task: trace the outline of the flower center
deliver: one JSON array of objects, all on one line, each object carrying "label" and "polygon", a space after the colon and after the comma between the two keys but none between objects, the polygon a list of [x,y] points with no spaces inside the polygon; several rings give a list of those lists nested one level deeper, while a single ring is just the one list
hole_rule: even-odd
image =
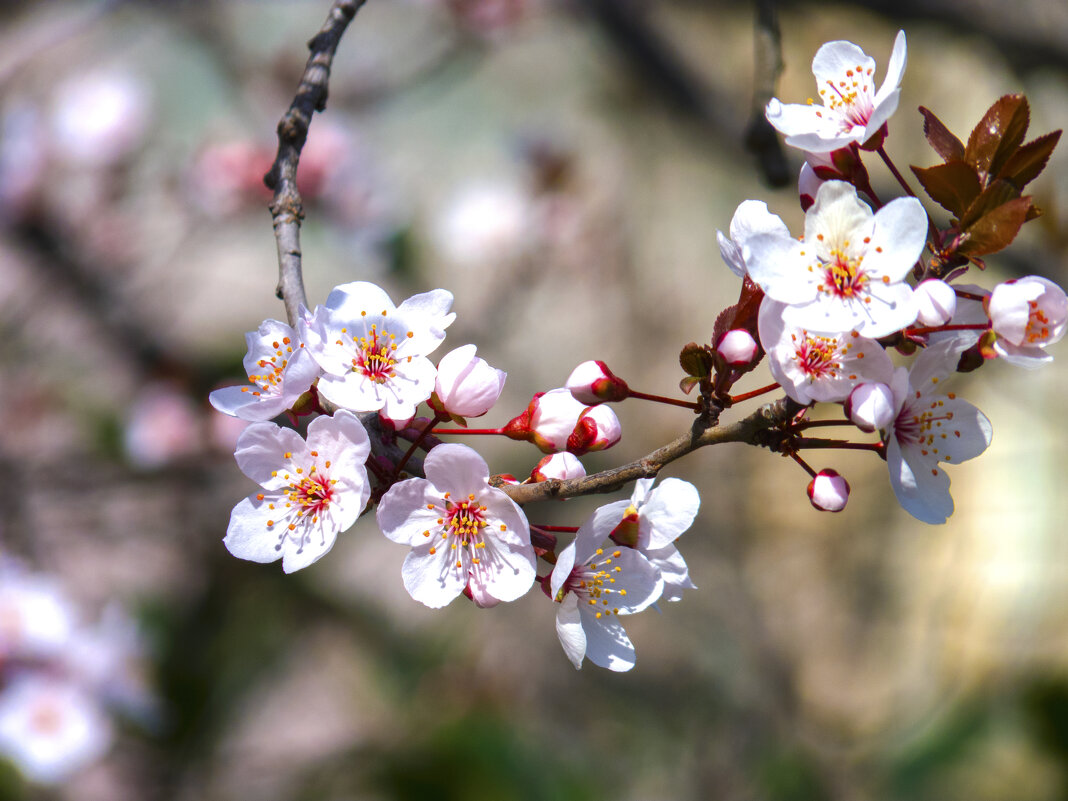
[{"label": "flower center", "polygon": [[[866,294],[868,289],[869,276],[861,267],[863,256],[852,258],[838,248],[830,251],[831,260],[823,262],[824,278],[823,282],[818,286],[818,290],[840,299],[851,300]],[[870,299],[865,298],[865,303]]]},{"label": "flower center", "polygon": [[1050,319],[1043,309],[1039,308],[1038,301],[1028,301],[1029,311],[1029,315],[1028,322],[1025,333],[1025,338],[1028,343],[1042,343],[1046,341],[1050,338]]},{"label": "flower center", "polygon": [[[455,568],[462,569],[465,554],[475,566],[481,564],[486,543],[482,532],[489,524],[486,518],[487,507],[477,503],[474,494],[469,494],[466,499],[459,502],[452,500],[450,492],[444,495],[444,508],[428,504],[428,509],[436,509],[443,514],[436,522],[440,527],[440,537],[456,555]],[[430,551],[431,555],[437,552],[437,546],[431,546]],[[424,532],[424,536],[430,536],[430,530]]]},{"label": "flower center", "polygon": [[826,377],[836,378],[842,365],[837,359],[841,356],[838,337],[825,337],[810,335],[807,331],[803,331],[800,342],[795,341],[795,359],[799,368],[806,377],[813,381]]},{"label": "flower center", "polygon": [[[276,530],[276,526],[282,523],[283,527],[276,550],[280,549],[285,538],[299,528],[306,529],[311,525],[317,524],[337,498],[336,479],[330,479],[327,471],[331,463],[327,460],[322,471],[315,464],[307,469],[298,466],[292,473],[284,473],[284,479],[289,482],[288,487],[282,489],[277,502],[268,503],[268,509],[280,513],[277,519],[268,519],[267,524],[268,530]],[[303,530],[299,535],[302,543],[307,536],[307,532]],[[292,453],[286,452],[285,459],[292,459]],[[261,492],[256,499],[263,500],[265,496]],[[312,450],[311,455],[316,458],[318,453]]]},{"label": "flower center", "polygon": [[[941,452],[941,440],[947,440],[951,435],[960,438],[960,431],[945,429],[943,423],[953,420],[954,416],[953,411],[943,411],[944,401],[942,397],[931,398],[927,406],[923,406],[921,393],[916,392],[915,399],[905,404],[894,424],[894,435],[902,445],[909,444],[920,445],[922,456],[933,456],[942,461],[950,461],[950,456]],[[956,396],[949,394],[950,399]]]},{"label": "flower center", "polygon": [[626,589],[616,589],[616,574],[622,573],[622,567],[613,563],[621,554],[621,550],[614,550],[607,558],[603,549],[598,549],[591,560],[585,564],[575,567],[558,594],[556,600],[561,601],[567,592],[574,592],[580,601],[594,608],[595,617],[600,618],[604,615],[619,614],[619,608],[613,604],[614,596],[626,597]]},{"label": "flower center", "polygon": [[863,66],[858,65],[855,69],[847,70],[843,78],[836,83],[828,78],[826,82],[827,86],[819,90],[820,97],[826,107],[838,113],[843,119],[842,132],[847,132],[854,126],[866,126],[873,110],[872,99],[872,88],[869,82],[874,71],[870,68],[865,70]]},{"label": "flower center", "polygon": [[373,382],[381,384],[388,382],[395,375],[396,353],[395,335],[384,331],[380,332],[376,324],[372,324],[366,336],[362,336],[352,340],[357,352],[352,361],[352,370],[361,374]]}]

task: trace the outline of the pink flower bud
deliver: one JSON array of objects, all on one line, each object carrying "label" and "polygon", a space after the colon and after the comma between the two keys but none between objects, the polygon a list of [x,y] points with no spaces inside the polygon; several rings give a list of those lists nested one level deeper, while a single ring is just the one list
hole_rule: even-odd
[{"label": "pink flower bud", "polygon": [[612,373],[604,362],[591,360],[582,363],[573,370],[565,385],[576,399],[584,404],[593,405],[603,402],[622,401],[630,395],[627,383]]},{"label": "pink flower bud", "polygon": [[993,329],[998,337],[1017,347],[1041,347],[1057,342],[1064,336],[1068,319],[1068,297],[1058,285],[1046,279],[1036,276],[1029,276],[1019,279],[1005,282],[996,286],[989,299],[988,310]]},{"label": "pink flower bud", "polygon": [[532,472],[530,477],[532,482],[539,482],[551,479],[565,480],[575,478],[582,478],[586,476],[586,471],[582,464],[574,454],[565,451],[543,457],[538,463]]},{"label": "pink flower bud", "polygon": [[871,432],[887,428],[895,420],[897,409],[892,390],[888,385],[876,382],[867,382],[856,385],[845,402],[845,413],[862,431]]},{"label": "pink flower bud", "polygon": [[807,493],[814,508],[821,511],[838,512],[846,507],[850,490],[848,482],[836,471],[832,469],[822,469],[810,482],[807,489]]},{"label": "pink flower bud", "polygon": [[921,325],[935,327],[947,324],[952,318],[956,310],[956,295],[954,290],[949,284],[937,279],[929,279],[920,283],[915,289],[913,295],[918,311],[917,320]]},{"label": "pink flower bud", "polygon": [[621,425],[614,411],[606,404],[585,408],[567,441],[567,450],[577,455],[592,451],[607,449],[621,439]]},{"label": "pink flower bud", "polygon": [[525,411],[505,425],[501,430],[505,435],[513,439],[530,441],[546,453],[564,450],[567,446],[568,439],[578,422],[580,416],[588,407],[575,400],[570,391],[564,387],[535,395]]},{"label": "pink flower bud", "polygon": [[717,345],[717,351],[730,366],[744,366],[751,365],[760,347],[752,336],[746,329],[732,329],[724,334],[720,339]]},{"label": "pink flower bud", "polygon": [[475,356],[476,346],[472,344],[455,349],[444,356],[438,365],[435,392],[446,413],[462,417],[477,417],[485,414],[497,401],[505,383],[506,373],[489,365],[486,361]]}]

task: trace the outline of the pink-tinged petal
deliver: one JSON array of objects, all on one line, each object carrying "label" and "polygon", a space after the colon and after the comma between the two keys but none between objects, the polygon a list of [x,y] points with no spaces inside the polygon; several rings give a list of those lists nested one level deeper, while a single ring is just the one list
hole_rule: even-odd
[{"label": "pink-tinged petal", "polygon": [[848,145],[858,138],[849,131],[842,132],[842,120],[840,116],[821,106],[800,104],[784,104],[773,98],[766,107],[765,116],[769,123],[785,136],[787,144],[793,147],[816,152],[828,152]]},{"label": "pink-tinged petal", "polygon": [[640,546],[643,550],[661,548],[672,543],[692,525],[700,506],[700,497],[696,487],[688,482],[675,478],[667,478],[651,492],[639,509],[640,517]]},{"label": "pink-tinged petal", "polygon": [[[616,581],[612,588],[618,592],[612,594],[609,608],[618,608],[618,615],[633,614],[641,611],[658,600],[664,590],[664,582],[659,570],[639,551],[624,547],[618,547],[611,551],[605,550],[605,554],[613,559],[611,567],[618,567],[623,569],[612,574]],[[626,594],[622,596],[621,590],[625,590]]]},{"label": "pink-tinged petal", "polygon": [[978,408],[964,400],[953,398],[938,398],[940,406],[937,414],[949,419],[937,421],[934,445],[938,449],[939,459],[949,464],[956,464],[977,457],[986,450],[992,439],[992,426],[989,420]]},{"label": "pink-tinged petal", "polygon": [[882,97],[877,99],[861,138],[856,141],[865,142],[877,133],[896,111],[900,98],[900,89],[896,87],[882,93],[886,88],[885,82],[883,87],[880,91]]},{"label": "pink-tinged petal", "polygon": [[299,434],[291,429],[280,427],[270,423],[253,423],[244,430],[238,440],[235,452],[235,458],[239,467],[245,475],[265,488],[276,489],[286,485],[288,481],[284,478],[283,469],[293,458],[302,459],[307,452],[307,446]]},{"label": "pink-tinged petal", "polygon": [[806,254],[806,245],[791,238],[762,233],[751,238],[743,249],[744,258],[750,277],[763,289],[767,296],[784,303],[800,304],[810,302],[817,295],[817,285],[808,269],[812,261],[812,253]]},{"label": "pink-tinged petal", "polygon": [[385,384],[378,385],[380,396],[385,400],[380,412],[386,417],[393,420],[406,420],[414,417],[418,405],[429,398],[433,390],[436,371],[432,363],[426,357],[418,357],[398,366],[396,375]]},{"label": "pink-tinged petal", "polygon": [[790,233],[786,225],[780,217],[770,212],[766,203],[762,201],[746,200],[739,205],[730,223],[730,236],[733,241],[741,245],[754,235],[761,234],[776,234],[789,237]]},{"label": "pink-tinged petal", "polygon": [[345,376],[351,372],[351,356],[346,348],[337,343],[337,331],[345,324],[333,321],[331,309],[321,306],[317,306],[313,315],[298,320],[298,330],[300,338],[305,342],[305,349],[312,357],[320,369],[334,376]]},{"label": "pink-tinged petal", "polygon": [[[874,96],[874,71],[877,63],[853,42],[840,40],[825,43],[818,50],[813,59],[812,70],[821,95],[826,103],[829,97],[823,93],[825,89],[830,97],[838,98],[837,93],[830,90],[832,85],[845,92],[863,89],[860,87],[852,87],[848,85],[853,78],[860,77],[869,88],[869,94]],[[847,81],[847,87],[840,86],[841,81]],[[855,75],[859,69],[860,76]]]},{"label": "pink-tinged petal", "polygon": [[914,517],[929,524],[944,524],[955,509],[949,492],[950,480],[933,459],[922,456],[916,446],[910,445],[903,449],[893,437],[888,444],[887,461],[892,488],[901,506]]},{"label": "pink-tinged petal", "polygon": [[522,509],[504,492],[496,488],[483,485],[482,490],[475,493],[477,502],[486,507],[486,519],[490,526],[485,529],[487,539],[491,538],[505,544],[511,548],[523,548],[531,551],[529,523]]},{"label": "pink-tinged petal", "polygon": [[[434,539],[441,526],[437,521],[441,518],[442,499],[440,494],[428,480],[417,478],[412,478],[394,484],[385,494],[379,503],[376,514],[378,526],[386,537],[395,542],[412,546],[422,545]],[[425,535],[429,530],[430,536]]]},{"label": "pink-tinged petal", "polygon": [[366,470],[361,467],[359,474],[355,475],[344,474],[339,477],[335,486],[337,494],[329,507],[323,511],[324,525],[333,525],[338,532],[343,532],[352,527],[362,514],[370,498],[370,485],[367,479]]},{"label": "pink-tinged petal", "polygon": [[817,255],[826,257],[828,248],[846,249],[845,242],[850,242],[850,249],[854,250],[870,226],[873,215],[870,207],[859,199],[855,187],[845,181],[825,181],[817,192],[816,201],[805,214],[805,242],[809,251],[807,263],[812,263]]},{"label": "pink-tinged petal", "polygon": [[357,281],[341,285],[332,290],[327,299],[325,306],[336,312],[336,319],[347,321],[360,320],[364,313],[368,316],[379,317],[384,310],[388,317],[397,309],[389,296],[382,288],[370,282]]},{"label": "pink-tinged petal", "polygon": [[[884,80],[875,96],[874,101],[877,110],[890,99],[890,95],[899,89],[907,63],[907,47],[905,33],[902,29],[896,35]],[[883,123],[890,117],[889,113],[883,119]]]},{"label": "pink-tinged petal", "polygon": [[628,501],[616,501],[598,508],[582,525],[577,533],[573,544],[576,548],[575,563],[584,564],[588,562],[622,520],[626,511],[630,504]]},{"label": "pink-tinged petal", "polygon": [[994,350],[1000,358],[1013,365],[1027,369],[1036,369],[1053,361],[1053,357],[1037,346],[1022,346],[1014,345],[1007,340],[997,339],[993,346]]},{"label": "pink-tinged petal", "polygon": [[945,282],[938,279],[928,279],[915,286],[914,297],[918,310],[917,321],[920,325],[935,327],[948,324],[956,313],[957,297],[953,287]]},{"label": "pink-tinged petal", "polygon": [[326,374],[321,377],[317,386],[318,391],[321,396],[338,407],[356,412],[378,411],[386,404],[387,396],[381,389],[381,385],[367,379],[361,375],[350,371],[343,377]]},{"label": "pink-tinged petal", "polygon": [[300,351],[298,334],[292,327],[280,321],[269,319],[263,322],[255,332],[245,333],[247,352],[242,362],[247,374],[251,375],[264,372],[259,363],[263,359],[273,360],[279,351],[282,351],[282,358],[290,358]]},{"label": "pink-tinged petal", "polygon": [[[576,563],[576,549],[575,542],[572,542],[560,552],[550,578],[550,584],[552,595],[554,600],[571,574]],[[573,596],[569,594],[564,601]]]},{"label": "pink-tinged petal", "polygon": [[720,231],[717,230],[717,240],[722,258],[732,272],[739,277],[743,277],[746,273],[746,269],[742,251],[739,245],[732,241]]},{"label": "pink-tinged petal", "polygon": [[690,578],[687,564],[676,546],[669,545],[662,548],[644,551],[649,560],[660,572],[664,582],[664,587],[660,600],[674,602],[681,600],[683,590],[697,588]]},{"label": "pink-tinged petal", "polygon": [[953,340],[947,340],[926,348],[916,357],[909,374],[911,389],[927,394],[944,394],[939,384],[956,371],[961,352],[960,343]]},{"label": "pink-tinged petal", "polygon": [[368,435],[363,425],[355,415],[345,410],[340,410],[332,416],[319,416],[308,425],[306,442],[309,451],[314,451],[331,461],[331,475],[336,476],[363,469],[370,452],[370,444]]},{"label": "pink-tinged petal", "polygon": [[655,482],[655,478],[643,478],[636,480],[630,500],[631,505],[638,507],[644,502],[652,490]]},{"label": "pink-tinged petal", "polygon": [[277,511],[267,509],[270,501],[279,501],[280,496],[276,494],[257,502],[254,495],[239,502],[232,511],[226,535],[223,540],[224,545],[231,554],[238,558],[260,563],[268,563],[278,560],[282,555],[282,534],[273,532],[267,525],[268,521],[278,517]]},{"label": "pink-tinged petal", "polygon": [[1019,345],[1023,343],[1026,333],[1029,320],[1029,303],[1036,300],[1042,293],[1042,285],[1027,281],[1004,282],[996,286],[990,297],[988,309],[994,330],[999,336],[1012,344]]},{"label": "pink-tinged petal", "polygon": [[891,283],[901,282],[907,276],[921,255],[926,244],[928,228],[926,212],[918,199],[910,197],[895,199],[880,209],[875,215],[870,236],[871,240],[864,251],[863,269],[871,274],[880,278],[886,276]]},{"label": "pink-tinged petal", "polygon": [[894,401],[895,413],[895,418],[899,413],[906,402],[913,394],[910,384],[910,373],[908,369],[904,367],[897,367],[894,372],[889,385],[891,389]]},{"label": "pink-tinged petal", "polygon": [[536,574],[536,564],[535,555],[529,541],[524,546],[486,535],[486,547],[482,551],[479,565],[471,565],[471,585],[478,584],[485,589],[487,594],[500,601],[507,602],[515,600],[527,593],[533,584]]},{"label": "pink-tinged petal", "polygon": [[783,312],[787,308],[786,304],[776,301],[765,295],[761,302],[758,314],[758,331],[761,343],[765,350],[769,352],[783,340],[785,329],[783,318]]},{"label": "pink-tinged petal", "polygon": [[473,449],[464,445],[449,443],[434,447],[424,460],[424,472],[428,480],[443,493],[447,492],[462,499],[472,492],[487,485],[490,473],[488,466],[482,457]]},{"label": "pink-tinged petal", "polygon": [[338,532],[336,527],[323,525],[313,530],[308,531],[305,541],[294,546],[289,544],[283,546],[282,566],[284,573],[289,574],[307,567],[321,559],[332,547],[336,540]]},{"label": "pink-tinged petal", "polygon": [[462,592],[467,583],[467,572],[455,567],[453,552],[448,547],[436,547],[429,543],[423,543],[413,548],[406,558],[402,568],[402,578],[405,587],[414,600],[418,601],[431,608],[440,608],[448,604]]},{"label": "pink-tinged petal", "polygon": [[887,286],[879,286],[871,292],[873,303],[864,303],[862,298],[841,299],[824,294],[819,295],[814,301],[804,305],[791,305],[783,311],[783,319],[787,326],[808,330],[813,333],[831,335],[854,331],[868,338],[877,338],[898,331],[915,321],[916,310],[911,301],[912,290],[906,283]]},{"label": "pink-tinged petal", "polygon": [[568,594],[558,606],[556,618],[556,631],[562,647],[567,657],[576,669],[580,669],[586,652],[586,636],[584,632],[578,607],[578,599],[572,594]]},{"label": "pink-tinged petal", "polygon": [[215,409],[225,414],[244,420],[255,422],[269,421],[286,410],[291,402],[282,396],[270,397],[253,394],[258,388],[246,384],[236,386],[225,387],[212,391],[209,396],[209,401]]},{"label": "pink-tinged petal", "polygon": [[579,603],[578,608],[586,643],[585,656],[596,665],[617,672],[629,671],[635,665],[635,650],[623,627],[614,615],[602,615],[598,618],[592,608]]}]

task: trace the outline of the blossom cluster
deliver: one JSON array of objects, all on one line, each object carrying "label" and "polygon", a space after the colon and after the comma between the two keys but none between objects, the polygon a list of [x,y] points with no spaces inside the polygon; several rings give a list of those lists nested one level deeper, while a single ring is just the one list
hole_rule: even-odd
[{"label": "blossom cluster", "polygon": [[44,784],[58,783],[106,754],[115,735],[109,708],[142,718],[152,713],[153,701],[143,677],[141,644],[135,624],[117,607],[108,607],[97,622],[88,626],[79,619],[79,611],[54,578],[29,572],[18,563],[0,560],[0,756],[11,760],[29,780]]},{"label": "blossom cluster", "polygon": [[[430,360],[454,319],[451,294],[441,289],[413,296],[397,306],[376,284],[355,282],[335,288],[324,305],[303,312],[295,328],[271,319],[247,335],[246,384],[218,389],[209,398],[216,409],[248,422],[234,453],[240,469],[260,487],[234,508],[223,544],[237,557],[263,563],[280,560],[286,573],[307,567],[326,554],[341,534],[373,505],[382,535],[412,548],[402,567],[402,582],[414,599],[435,609],[463,594],[481,608],[520,598],[538,582],[538,557],[554,570],[541,576],[542,586],[554,581],[553,598],[562,604],[558,627],[566,652],[578,666],[585,652],[596,663],[621,670],[633,665],[633,649],[613,616],[638,611],[662,596],[677,601],[682,588],[691,586],[684,561],[671,543],[694,519],[699,501],[693,486],[672,478],[654,491],[644,481],[631,501],[604,506],[578,533],[567,554],[581,553],[565,572],[552,549],[534,543],[555,543],[555,534],[530,524],[524,512],[491,478],[487,463],[470,446],[440,443],[440,435],[492,433],[533,444],[547,455],[535,464],[527,481],[562,480],[586,476],[579,455],[612,447],[623,433],[614,411],[595,397],[583,403],[566,387],[536,394],[522,413],[498,429],[470,429],[466,420],[486,414],[499,400],[507,375],[477,356],[476,345],[464,345],[445,354],[436,365]],[[602,545],[626,555],[610,558],[611,574],[595,594],[593,555]],[[405,443],[404,456],[373,453],[368,416],[393,444]],[[296,429],[270,422],[285,411],[293,422],[313,414],[303,437]],[[418,448],[426,450],[420,477],[409,477],[404,469]],[[579,647],[575,626],[588,631],[588,643]],[[498,484],[520,483],[514,476],[501,476]],[[433,428],[444,421],[456,424],[456,429]],[[580,616],[573,607],[580,597],[585,605]],[[424,402],[431,416],[416,417]]]}]

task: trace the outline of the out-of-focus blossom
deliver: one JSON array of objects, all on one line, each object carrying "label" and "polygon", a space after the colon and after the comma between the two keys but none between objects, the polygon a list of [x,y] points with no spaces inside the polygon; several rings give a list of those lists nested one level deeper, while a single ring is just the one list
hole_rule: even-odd
[{"label": "out-of-focus blossom", "polygon": [[742,277],[747,274],[744,252],[745,245],[751,237],[761,234],[775,234],[790,237],[789,230],[780,217],[771,213],[764,201],[746,200],[738,206],[730,224],[729,238],[720,231],[716,232],[722,258],[728,266],[737,276]]},{"label": "out-of-focus blossom", "polygon": [[530,199],[520,187],[504,182],[495,183],[483,182],[464,187],[448,200],[445,208],[433,226],[434,242],[448,260],[458,264],[486,265],[517,257],[528,248],[533,214]]},{"label": "out-of-focus blossom", "polygon": [[629,396],[629,388],[626,382],[614,374],[603,361],[590,360],[580,364],[574,369],[565,383],[565,387],[569,390],[575,399],[584,404],[593,405],[603,402],[621,401]]},{"label": "out-of-focus blossom", "polygon": [[314,563],[331,549],[338,534],[353,525],[367,504],[370,494],[365,464],[370,452],[369,438],[358,417],[341,409],[331,417],[321,416],[309,423],[306,441],[295,431],[268,423],[252,423],[240,437],[235,457],[241,470],[264,489],[241,501],[232,512],[224,543],[233,556],[266,564],[282,558],[284,572],[290,573]]},{"label": "out-of-focus blossom", "polygon": [[783,319],[785,305],[765,297],[761,304],[758,320],[760,338],[767,353],[770,372],[788,395],[799,403],[807,405],[814,401],[833,402],[844,400],[858,383],[865,381],[889,382],[893,369],[893,364],[883,348],[876,341],[860,336],[856,332],[828,335],[813,334],[804,329],[786,325]]},{"label": "out-of-focus blossom", "polygon": [[42,116],[38,107],[28,102],[11,102],[0,117],[0,210],[10,213],[19,213],[29,203],[42,185],[47,160],[46,151],[46,138],[44,134]]},{"label": "out-of-focus blossom", "polygon": [[766,115],[769,122],[786,137],[786,144],[811,152],[831,152],[855,142],[862,145],[878,133],[897,108],[900,92],[900,85],[906,65],[907,51],[904,31],[899,31],[895,40],[886,75],[879,89],[875,90],[875,61],[856,45],[847,41],[827,42],[817,51],[812,64],[821,105],[810,99],[807,104],[783,104],[775,97],[767,104]]},{"label": "out-of-focus blossom", "polygon": [[816,201],[806,214],[804,239],[800,242],[782,233],[753,235],[743,251],[750,277],[774,300],[788,305],[782,314],[785,324],[817,333],[834,334],[852,331],[873,338],[888,335],[914,322],[916,315],[911,286],[904,282],[926,244],[927,216],[919,201],[912,197],[895,199],[875,213],[858,198],[855,187],[842,181],[828,181],[819,188]]},{"label": "out-of-focus blossom", "polygon": [[27,778],[38,783],[49,784],[61,782],[77,771],[101,757],[110,747],[113,735],[110,722],[92,696],[76,685],[56,678],[37,674],[25,674],[14,679],[0,694],[0,754],[9,757]]},{"label": "out-of-focus blossom", "polygon": [[635,650],[618,617],[641,611],[656,601],[664,590],[664,583],[660,570],[637,550],[623,546],[603,548],[604,538],[599,534],[609,522],[613,525],[620,519],[614,504],[597,510],[579,530],[574,541],[561,551],[550,578],[551,598],[559,604],[556,619],[557,634],[567,657],[578,670],[586,657],[593,663],[614,671],[628,671],[635,665]]},{"label": "out-of-focus blossom", "polygon": [[914,291],[913,296],[917,311],[917,322],[924,326],[934,327],[944,325],[950,321],[956,312],[957,298],[953,287],[943,281],[936,279],[929,279],[918,284]]},{"label": "out-of-focus blossom", "polygon": [[1010,363],[1020,366],[1032,368],[1053,360],[1043,349],[1060,340],[1068,327],[1068,298],[1062,288],[1047,279],[1037,276],[1029,276],[1005,282],[996,286],[989,298],[988,309],[993,331],[998,335],[993,347],[996,353]]},{"label": "out-of-focus blossom", "polygon": [[506,373],[489,365],[486,361],[476,356],[476,345],[470,344],[456,349],[443,356],[438,365],[435,386],[435,395],[446,413],[463,418],[483,416],[497,401],[503,389],[506,378]]},{"label": "out-of-focus blossom", "polygon": [[429,398],[434,389],[436,368],[427,357],[445,338],[445,329],[456,316],[448,312],[452,302],[452,294],[441,289],[413,296],[397,307],[380,287],[367,282],[354,282],[334,288],[324,305],[316,308],[314,315],[299,322],[299,332],[308,350],[324,372],[317,383],[320,395],[340,407],[354,411],[380,411],[394,421],[412,418],[419,403]]},{"label": "out-of-focus blossom", "polygon": [[412,478],[393,485],[381,499],[376,516],[380,528],[387,538],[413,548],[405,560],[402,573],[404,585],[414,599],[434,609],[445,605],[466,590],[477,605],[484,607],[519,598],[529,590],[535,577],[535,559],[528,522],[522,510],[502,491],[489,485],[489,469],[479,453],[460,444],[443,444],[432,449],[424,461],[426,479]]},{"label": "out-of-focus blossom", "polygon": [[124,446],[127,457],[135,465],[145,468],[157,468],[197,452],[201,446],[202,420],[197,408],[188,395],[176,387],[164,382],[158,382],[144,387],[131,402],[124,431]]},{"label": "out-of-focus blossom", "polygon": [[230,215],[253,203],[261,207],[270,199],[270,191],[263,182],[263,176],[270,167],[274,154],[268,147],[246,140],[210,142],[202,146],[193,159],[186,177],[186,194],[192,203],[208,214],[219,216]]},{"label": "out-of-focus blossom", "polygon": [[510,30],[523,20],[529,11],[531,0],[443,0],[445,5],[460,25],[478,35],[489,38],[497,37]]},{"label": "out-of-focus blossom", "polygon": [[9,659],[39,659],[53,657],[69,644],[75,622],[73,608],[56,582],[48,577],[27,572],[15,562],[0,561],[0,664]]},{"label": "out-of-focus blossom", "polygon": [[148,88],[136,77],[128,72],[102,71],[73,76],[60,85],[53,99],[52,130],[53,143],[58,153],[67,160],[88,166],[101,167],[116,163],[140,146],[151,118],[151,100]]},{"label": "out-of-focus blossom", "polygon": [[319,372],[318,365],[304,347],[297,334],[290,326],[275,320],[267,320],[254,332],[246,332],[247,353],[243,363],[252,385],[225,387],[211,392],[209,398],[212,405],[220,412],[250,421],[263,421],[270,420],[293,406],[301,396],[310,389]]},{"label": "out-of-focus blossom", "polygon": [[835,470],[828,468],[820,470],[810,482],[807,488],[807,493],[813,507],[821,511],[838,512],[844,509],[847,504],[850,490],[848,482]]},{"label": "out-of-focus blossom", "polygon": [[539,482],[551,479],[566,480],[576,478],[582,478],[586,476],[586,471],[578,457],[571,453],[565,451],[547,455],[540,460],[531,474],[530,478],[532,482]]}]

